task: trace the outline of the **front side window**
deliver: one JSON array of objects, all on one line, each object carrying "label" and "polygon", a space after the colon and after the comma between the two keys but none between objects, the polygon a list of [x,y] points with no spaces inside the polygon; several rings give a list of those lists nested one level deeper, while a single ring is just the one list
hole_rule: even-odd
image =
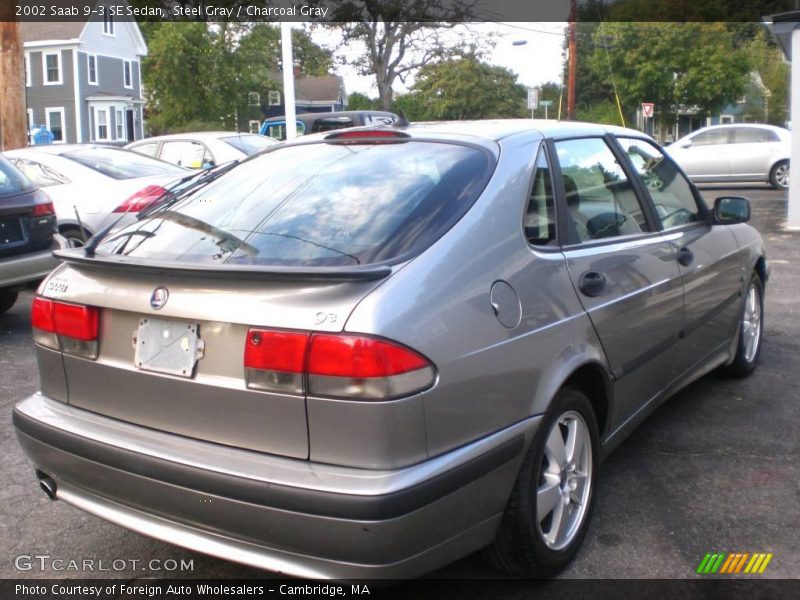
[{"label": "front side window", "polygon": [[659,218],[666,229],[699,221],[700,212],[689,183],[670,158],[666,156],[658,147],[647,141],[629,138],[619,138],[620,143],[634,167],[635,172],[647,188],[652,199]]},{"label": "front side window", "polygon": [[187,168],[195,169],[206,168],[212,165],[213,157],[204,144],[198,142],[188,141],[169,141],[163,143],[160,158],[170,163]]},{"label": "front side window", "polygon": [[630,181],[611,150],[602,138],[588,138],[562,141],[555,143],[561,168],[566,195],[566,202],[570,225],[568,237],[570,243],[575,243],[640,234],[650,230],[641,205]]},{"label": "front side window", "polygon": [[44,79],[45,85],[52,84],[60,84],[62,81],[61,74],[60,53],[43,53],[44,67]]},{"label": "front side window", "polygon": [[722,128],[720,129],[715,129],[702,132],[691,138],[692,145],[700,146],[705,145],[727,144],[729,141],[729,128]]},{"label": "front side window", "polygon": [[[353,266],[402,261],[417,254],[441,237],[470,209],[490,178],[495,163],[489,153],[473,147],[454,144],[410,141],[384,144],[351,144],[319,143],[285,147],[253,157],[175,205],[105,239],[98,248],[99,252],[122,254],[135,258],[183,263],[276,266]],[[137,229],[137,235],[126,235]]]},{"label": "front side window", "polygon": [[532,187],[527,208],[524,217],[524,229],[527,240],[532,244],[541,246],[555,244],[555,223],[554,198],[551,171],[545,150],[543,146],[538,153]]}]

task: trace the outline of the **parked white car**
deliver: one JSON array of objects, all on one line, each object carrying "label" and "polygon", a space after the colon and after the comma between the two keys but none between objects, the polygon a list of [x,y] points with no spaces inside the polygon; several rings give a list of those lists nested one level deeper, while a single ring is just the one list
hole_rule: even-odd
[{"label": "parked white car", "polygon": [[187,174],[186,170],[172,164],[115,147],[98,145],[59,145],[54,144],[7,151],[3,154],[32,181],[47,192],[54,203],[59,231],[73,246],[82,244],[84,240],[104,227],[115,211],[138,210],[137,206],[145,206],[149,200],[162,194],[165,186]]},{"label": "parked white car", "polygon": [[129,144],[124,148],[143,154],[156,157],[173,164],[193,169],[210,168],[234,160],[240,160],[276,143],[272,138],[256,134],[231,132],[202,132],[173,134],[148,138]]},{"label": "parked white car", "polygon": [[777,189],[787,189],[789,184],[790,164],[790,131],[779,127],[761,124],[733,124],[706,127],[681,138],[665,149],[694,182],[727,182],[754,181],[767,182]]}]

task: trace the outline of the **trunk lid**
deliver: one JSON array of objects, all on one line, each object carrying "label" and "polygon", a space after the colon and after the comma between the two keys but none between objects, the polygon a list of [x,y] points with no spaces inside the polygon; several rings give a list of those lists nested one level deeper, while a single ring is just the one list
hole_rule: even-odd
[{"label": "trunk lid", "polygon": [[[69,404],[123,421],[217,443],[298,458],[308,458],[309,448],[305,397],[257,391],[246,388],[243,357],[247,332],[251,326],[312,331],[339,332],[358,302],[380,283],[380,275],[368,278],[330,278],[252,270],[210,279],[207,272],[164,270],[142,267],[131,269],[111,261],[84,259],[84,263],[68,263],[56,272],[42,288],[44,295],[56,300],[100,307],[98,355],[96,361],[64,353],[63,363],[66,376]],[[194,328],[204,348],[192,371],[185,375],[153,371],[136,364],[138,336],[158,334],[169,328]],[[150,304],[157,287],[160,291],[152,304],[164,303],[158,310]],[[149,320],[148,333],[143,334],[143,321]],[[81,251],[69,251],[76,258]]]}]

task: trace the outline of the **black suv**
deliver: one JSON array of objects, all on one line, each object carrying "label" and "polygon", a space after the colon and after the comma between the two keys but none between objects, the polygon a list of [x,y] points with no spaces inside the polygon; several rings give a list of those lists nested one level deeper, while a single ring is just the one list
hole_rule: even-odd
[{"label": "black suv", "polygon": [[56,220],[54,208],[50,199],[4,158],[0,155],[0,314],[10,309],[16,300],[18,291],[27,285],[42,278],[57,265],[57,260],[51,255],[54,243],[53,236],[56,230]]}]

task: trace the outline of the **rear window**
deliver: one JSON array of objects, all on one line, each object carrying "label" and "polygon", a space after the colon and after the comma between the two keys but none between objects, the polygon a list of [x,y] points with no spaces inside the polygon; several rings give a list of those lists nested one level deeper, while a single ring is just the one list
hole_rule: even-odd
[{"label": "rear window", "polygon": [[130,151],[107,148],[88,148],[64,152],[61,156],[76,162],[95,171],[114,179],[120,180],[151,176],[170,176],[179,177],[186,174],[185,170],[169,163]]},{"label": "rear window", "polygon": [[450,144],[412,141],[398,144],[353,145],[317,144],[284,147],[248,160],[214,182],[168,209],[112,235],[97,247],[99,252],[116,253],[145,259],[174,261],[179,263],[240,264],[271,266],[352,266],[399,261],[413,256],[435,241],[468,211],[490,178],[494,163],[489,153],[473,147]]},{"label": "rear window", "polygon": [[224,142],[245,154],[249,156],[269,146],[274,145],[274,140],[265,136],[257,135],[238,135],[220,138]]},{"label": "rear window", "polygon": [[22,173],[7,161],[4,157],[0,156],[0,197],[5,197],[12,196],[29,191],[35,188],[34,184]]}]

